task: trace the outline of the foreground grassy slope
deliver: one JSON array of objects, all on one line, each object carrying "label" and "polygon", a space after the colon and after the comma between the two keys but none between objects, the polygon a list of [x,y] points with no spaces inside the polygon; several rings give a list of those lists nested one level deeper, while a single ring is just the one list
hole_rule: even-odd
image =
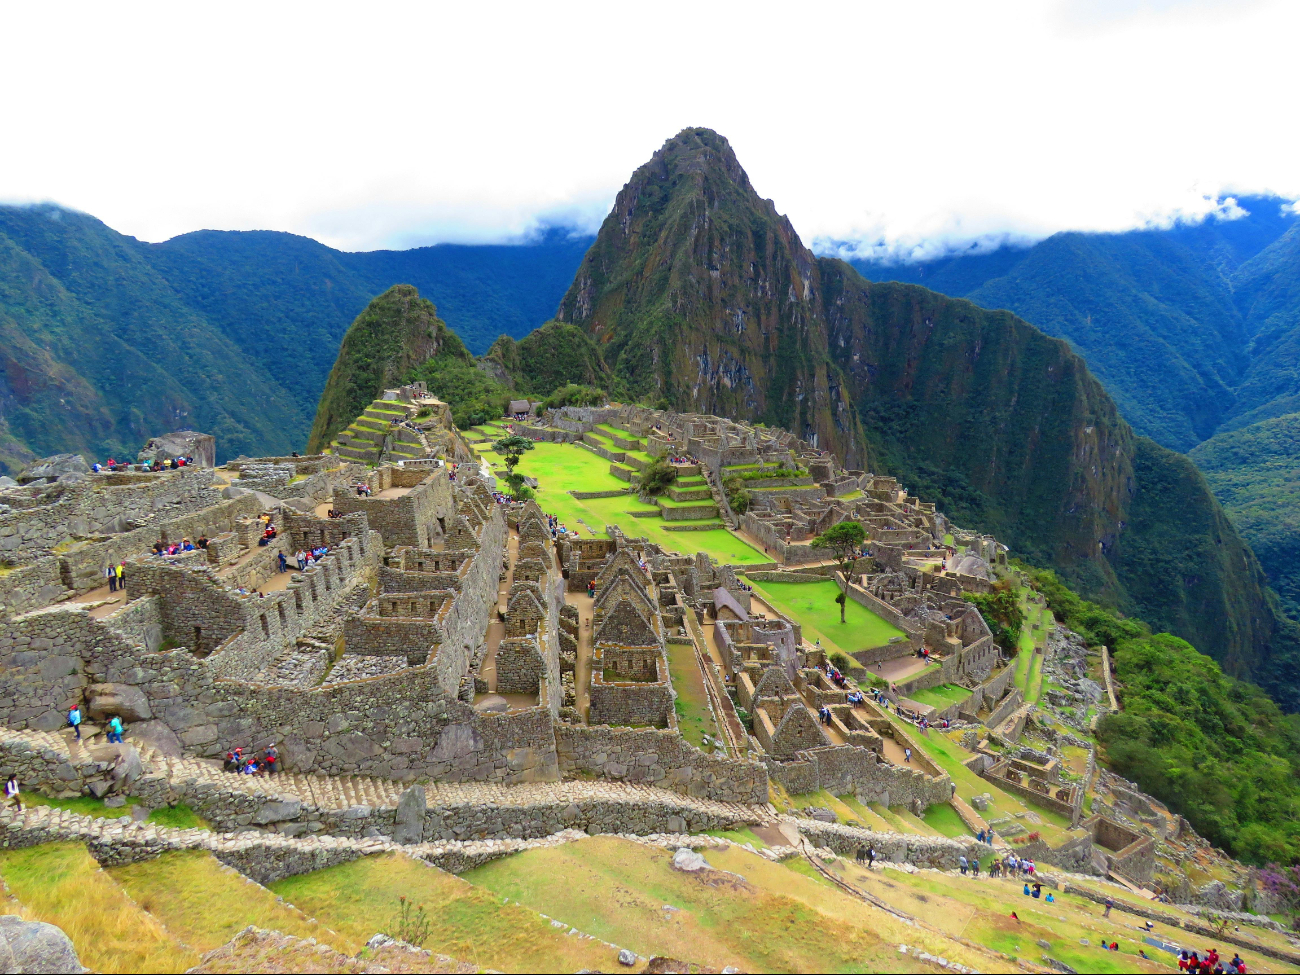
[{"label": "foreground grassy slope", "polygon": [[97,863],[82,844],[59,843],[0,853],[0,876],[25,916],[57,925],[71,938],[82,964],[94,971],[113,973],[158,972],[182,972],[198,962],[198,954],[165,929],[158,919],[130,898]]},{"label": "foreground grassy slope", "polygon": [[400,855],[383,855],[280,881],[272,886],[273,892],[354,942],[364,942],[377,932],[394,930],[400,896],[425,907],[432,924],[426,947],[481,966],[511,972],[575,971],[579,969],[613,970],[617,951],[597,941],[567,934],[565,928],[556,928],[532,910],[504,903],[500,897],[426,864]]},{"label": "foreground grassy slope", "polygon": [[898,942],[917,945],[984,971],[1003,970],[996,959],[906,925],[835,888],[737,848],[705,854],[713,870],[695,875],[671,869],[672,853],[617,839],[599,837],[578,843],[526,853],[486,865],[465,875],[476,884],[645,955],[666,955],[720,968],[731,964],[745,971],[914,971],[926,969],[896,951]]}]

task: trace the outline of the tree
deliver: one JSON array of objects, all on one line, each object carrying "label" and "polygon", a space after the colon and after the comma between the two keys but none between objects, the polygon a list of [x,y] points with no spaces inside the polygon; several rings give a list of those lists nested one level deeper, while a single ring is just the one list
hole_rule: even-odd
[{"label": "tree", "polygon": [[638,479],[637,484],[639,492],[649,497],[657,496],[663,494],[677,478],[678,470],[661,458],[656,460],[643,469]]},{"label": "tree", "polygon": [[516,467],[523,454],[534,449],[534,443],[527,438],[513,434],[494,442],[494,448],[504,460],[506,467],[506,472],[504,479],[510,486],[516,500],[521,499],[521,494],[525,481],[524,476],[516,472]]},{"label": "tree", "polygon": [[815,548],[828,549],[839,565],[843,581],[843,590],[837,598],[841,611],[841,623],[846,622],[846,611],[847,597],[852,578],[852,568],[866,537],[865,531],[862,525],[855,521],[844,521],[833,526],[814,538],[811,544]]}]

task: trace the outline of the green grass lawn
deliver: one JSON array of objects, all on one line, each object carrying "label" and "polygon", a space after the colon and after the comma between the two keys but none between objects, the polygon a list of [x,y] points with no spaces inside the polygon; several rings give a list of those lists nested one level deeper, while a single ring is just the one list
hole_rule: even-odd
[{"label": "green grass lawn", "polygon": [[675,705],[679,731],[686,740],[697,747],[703,748],[703,736],[707,734],[712,738],[719,737],[717,727],[710,710],[703,676],[700,671],[692,645],[669,643],[668,648],[669,668],[672,685],[677,695]]},{"label": "green grass lawn", "polygon": [[945,836],[956,838],[966,837],[972,834],[956,811],[950,803],[938,803],[927,808],[923,820],[930,827]]},{"label": "green grass lawn", "polygon": [[[570,444],[538,443],[533,450],[525,453],[518,466],[519,472],[538,479],[537,501],[544,511],[557,517],[566,527],[577,530],[584,536],[592,532],[603,536],[607,525],[614,524],[630,537],[645,537],[671,551],[689,555],[702,552],[724,564],[751,565],[769,562],[770,558],[731,533],[717,519],[703,519],[703,523],[717,523],[717,528],[703,531],[667,531],[664,526],[702,523],[691,521],[665,522],[658,514],[658,505],[644,505],[632,494],[617,497],[580,500],[567,493],[571,490],[587,492],[627,489],[629,484],[609,474],[610,462],[583,448]],[[497,454],[489,449],[483,453],[498,473],[505,471]],[[636,518],[631,515],[633,511],[651,513],[654,517]]]},{"label": "green grass lawn", "polygon": [[944,684],[933,688],[915,691],[908,695],[910,699],[918,703],[928,705],[940,710],[964,700],[970,696],[971,691],[958,685],[950,684]]},{"label": "green grass lawn", "polygon": [[804,639],[811,643],[820,640],[824,649],[833,652],[838,651],[846,654],[887,644],[892,637],[904,635],[902,631],[866,608],[851,600],[847,604],[846,622],[840,623],[840,606],[834,601],[840,587],[833,579],[822,582],[798,583],[776,582],[753,582],[755,590],[773,607],[802,626]]}]

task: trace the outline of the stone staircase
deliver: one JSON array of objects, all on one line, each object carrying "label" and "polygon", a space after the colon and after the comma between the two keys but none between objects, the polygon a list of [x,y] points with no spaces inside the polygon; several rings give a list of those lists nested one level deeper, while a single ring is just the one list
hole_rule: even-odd
[{"label": "stone staircase", "polygon": [[699,471],[705,480],[718,511],[727,527],[732,530],[739,530],[739,520],[731,508],[725,493],[713,472],[701,464]]}]

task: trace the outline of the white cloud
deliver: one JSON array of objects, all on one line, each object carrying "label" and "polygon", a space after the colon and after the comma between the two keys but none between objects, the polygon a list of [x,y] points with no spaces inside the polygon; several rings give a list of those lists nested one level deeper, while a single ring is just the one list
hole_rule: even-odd
[{"label": "white cloud", "polygon": [[277,4],[82,6],[15,4],[0,8],[0,34],[7,40],[0,78],[6,97],[5,143],[0,146],[0,199],[51,200],[92,213],[118,229],[153,241],[198,228],[285,229],[349,249],[519,237],[565,214],[594,229],[630,172],[684,125],[709,125],[730,138],[759,192],[774,199],[806,239],[927,254],[954,241],[1030,240],[1064,228],[1114,230],[1201,212],[1225,194],[1268,190],[1300,197],[1300,130],[1290,124],[1291,42],[1300,27],[1300,6],[1284,3],[1219,3],[1206,1],[939,3],[825,3],[799,9],[669,2],[648,10],[624,5]]}]

